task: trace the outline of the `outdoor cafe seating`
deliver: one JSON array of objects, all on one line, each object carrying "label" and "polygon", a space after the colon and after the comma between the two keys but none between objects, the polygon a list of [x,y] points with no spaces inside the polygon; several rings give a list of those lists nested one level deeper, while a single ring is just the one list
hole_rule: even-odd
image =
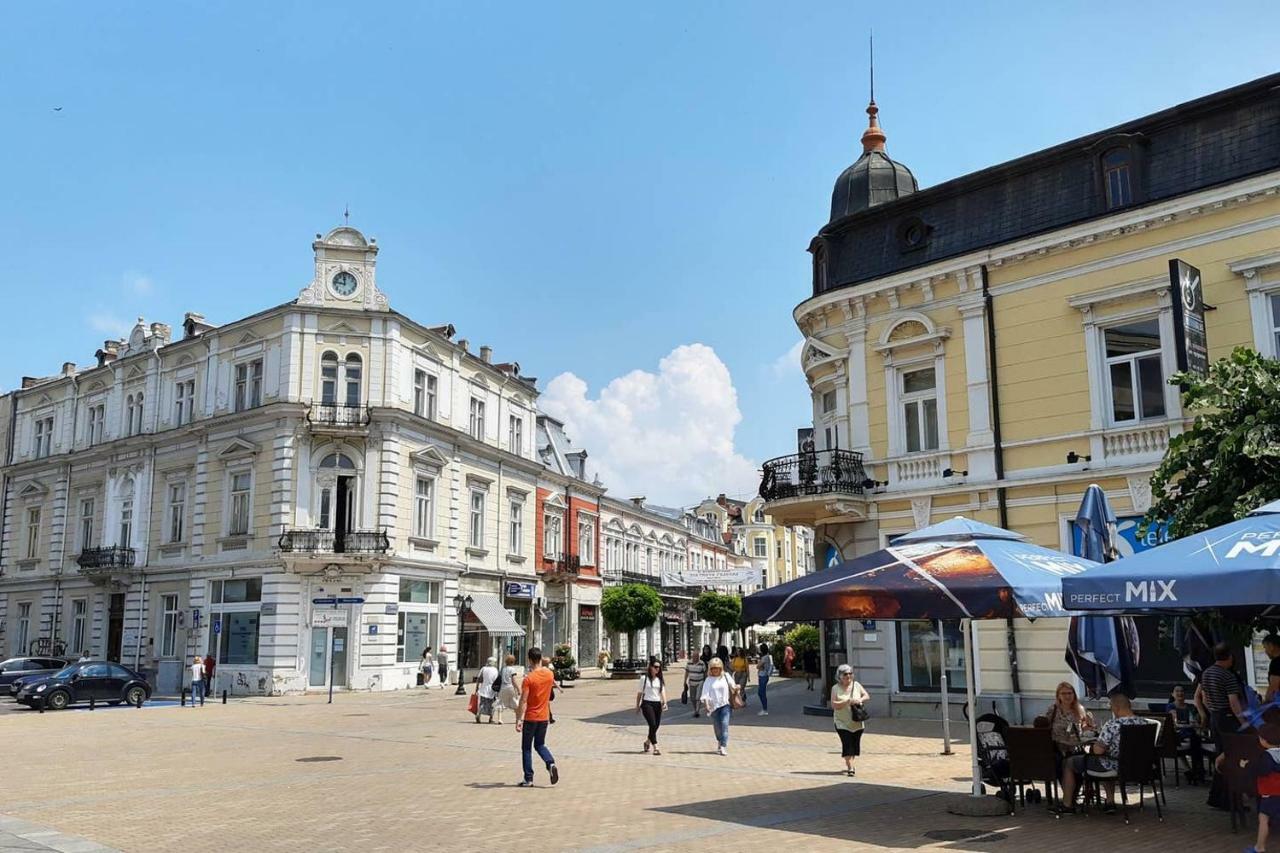
[{"label": "outdoor cafe seating", "polygon": [[1138,784],[1139,807],[1144,808],[1143,792],[1148,785],[1152,788],[1158,819],[1162,822],[1161,796],[1163,787],[1156,747],[1161,727],[1158,722],[1152,721],[1155,725],[1135,725],[1122,727],[1120,731],[1119,756],[1114,770],[1105,770],[1099,765],[1086,767],[1084,801],[1087,806],[1091,800],[1100,807],[1101,799],[1098,788],[1101,783],[1112,782],[1119,790],[1125,824],[1129,824],[1127,785]]}]

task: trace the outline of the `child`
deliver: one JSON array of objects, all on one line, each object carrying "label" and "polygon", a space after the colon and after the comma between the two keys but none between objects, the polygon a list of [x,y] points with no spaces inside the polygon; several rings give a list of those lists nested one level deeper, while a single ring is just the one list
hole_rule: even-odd
[{"label": "child", "polygon": [[1244,853],[1265,853],[1269,832],[1269,822],[1272,817],[1280,819],[1280,723],[1265,723],[1258,728],[1259,741],[1266,751],[1253,762],[1253,774],[1256,779],[1258,799],[1258,832],[1256,844]]}]

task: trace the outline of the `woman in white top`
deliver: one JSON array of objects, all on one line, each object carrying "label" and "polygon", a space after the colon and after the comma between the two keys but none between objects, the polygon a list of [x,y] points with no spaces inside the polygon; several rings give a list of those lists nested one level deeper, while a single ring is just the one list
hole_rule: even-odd
[{"label": "woman in white top", "polygon": [[197,706],[197,694],[200,694],[200,704],[203,704],[203,683],[204,672],[203,659],[197,654],[190,665],[192,684],[190,693],[191,701],[191,705],[193,708]]},{"label": "woman in white top", "polygon": [[725,756],[727,748],[732,697],[738,688],[725,673],[723,661],[718,657],[713,657],[708,662],[708,675],[702,686],[700,697],[702,707],[711,719],[718,745],[717,753]]},{"label": "woman in white top", "polygon": [[768,716],[767,684],[774,673],[774,664],[768,644],[762,643],[759,648],[760,655],[757,666],[757,678],[758,684],[757,693],[762,708],[756,716]]},{"label": "woman in white top", "polygon": [[636,710],[643,715],[648,725],[648,734],[643,746],[644,751],[648,752],[652,746],[653,755],[660,755],[657,735],[661,722],[663,711],[667,710],[668,705],[661,663],[656,660],[651,660],[645,672],[640,676],[640,685],[636,699]]},{"label": "woman in white top", "polygon": [[498,693],[500,676],[495,657],[489,657],[476,678],[477,685],[478,703],[477,711],[475,715],[475,722],[479,724],[481,715],[487,715],[489,724],[495,723],[495,706]]},{"label": "woman in white top", "polygon": [[500,687],[495,708],[496,722],[502,724],[502,713],[503,709],[517,710],[520,697],[520,685],[521,669],[516,664],[516,657],[512,654],[508,654],[505,658],[500,680]]},{"label": "woman in white top", "polygon": [[863,722],[855,717],[854,708],[863,708],[871,698],[863,686],[854,679],[852,666],[843,663],[837,670],[837,682],[831,687],[830,698],[836,731],[841,741],[842,753],[846,766],[846,775],[851,777],[855,775],[854,760],[860,753],[860,743],[865,726]]},{"label": "woman in white top", "polygon": [[427,688],[443,688],[440,680],[431,646],[426,646],[423,652],[420,664],[420,671],[423,676],[423,686]]}]

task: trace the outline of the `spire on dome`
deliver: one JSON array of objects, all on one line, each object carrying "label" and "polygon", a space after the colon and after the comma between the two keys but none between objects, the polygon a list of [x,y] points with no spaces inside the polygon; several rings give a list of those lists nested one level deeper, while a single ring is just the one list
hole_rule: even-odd
[{"label": "spire on dome", "polygon": [[873,33],[869,36],[870,92],[870,100],[866,111],[869,117],[869,126],[864,132],[861,138],[864,154],[874,151],[884,152],[885,148],[886,135],[878,124],[878,109],[874,96],[874,42]]}]

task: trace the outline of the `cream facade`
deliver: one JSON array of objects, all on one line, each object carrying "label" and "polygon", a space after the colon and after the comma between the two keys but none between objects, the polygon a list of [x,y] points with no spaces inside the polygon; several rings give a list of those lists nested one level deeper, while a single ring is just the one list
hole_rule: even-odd
[{"label": "cream facade", "polygon": [[468,619],[468,632],[477,618],[511,618],[497,597],[505,579],[533,579],[533,503],[540,469],[531,441],[512,442],[534,433],[536,390],[514,363],[494,364],[487,346],[475,355],[449,326],[425,326],[391,310],[375,279],[377,244],[345,226],[315,240],[313,279],[292,302],[217,327],[190,313],[177,340],[165,324],[138,322],[127,341],[108,341],[87,369],[67,363],[58,376],[30,380],[3,398],[8,432],[0,564],[0,650],[11,655],[46,646],[85,651],[152,671],[161,690],[178,690],[184,660],[197,653],[215,655],[219,690],[277,693],[326,688],[389,689],[413,685],[422,647],[457,647],[457,594],[487,597]]},{"label": "cream facade", "polygon": [[[1280,171],[1270,168],[1207,186],[1170,190],[1168,182],[1191,181],[1191,170],[1162,174],[1157,158],[1170,124],[1193,122],[1231,111],[1241,140],[1253,133],[1247,98],[1220,93],[1175,116],[1164,114],[996,169],[883,203],[827,225],[813,243],[815,295],[796,307],[794,318],[806,341],[801,359],[813,399],[814,448],[767,463],[762,491],[775,521],[815,527],[819,564],[869,553],[905,532],[961,514],[1016,530],[1041,545],[1071,551],[1071,523],[1089,483],[1101,484],[1125,527],[1151,507],[1150,476],[1173,438],[1189,423],[1168,377],[1178,369],[1170,259],[1183,259],[1202,273],[1210,360],[1243,345],[1280,356]],[[913,265],[913,234],[927,245],[952,198],[970,198],[975,206],[997,186],[1008,194],[1023,174],[1061,168],[1068,159],[1082,182],[1097,168],[1101,210],[1085,220],[1047,230],[1022,225],[1027,234]],[[936,624],[849,624],[827,635],[827,664],[852,660],[873,693],[888,697],[892,713],[936,713],[939,656]],[[990,700],[1017,696],[1028,714],[1048,703],[1057,682],[1072,677],[1064,661],[1066,621],[976,623],[978,689]],[[829,280],[843,235],[880,228],[897,237],[905,257],[895,271],[836,285]],[[945,662],[954,682],[964,675],[959,653]],[[1174,150],[1165,157],[1226,157],[1219,149],[1190,154]],[[1123,161],[1123,183],[1108,169]],[[960,638],[954,626],[945,627],[954,645]]]}]

